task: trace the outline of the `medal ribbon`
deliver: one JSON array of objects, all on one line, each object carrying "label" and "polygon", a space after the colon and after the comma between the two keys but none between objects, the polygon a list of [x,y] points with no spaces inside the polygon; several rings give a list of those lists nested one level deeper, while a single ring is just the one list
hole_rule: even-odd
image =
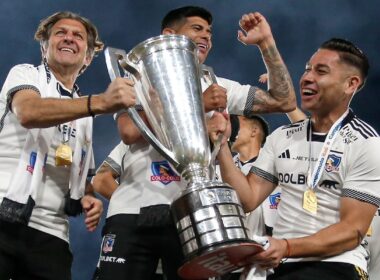
[{"label": "medal ribbon", "polygon": [[[311,172],[310,164],[309,164],[307,185],[313,190],[316,188],[319,181],[322,175],[323,171],[323,166],[325,166],[327,159],[333,143],[337,136],[340,129],[342,125],[343,121],[350,111],[347,109],[345,113],[336,121],[330,129],[324,143],[318,158],[317,163],[311,176]],[[310,132],[309,142],[310,140],[309,163],[311,162],[311,140],[312,142],[311,136],[312,136]],[[309,121],[310,129],[309,127],[311,133],[312,127],[311,118]]]}]

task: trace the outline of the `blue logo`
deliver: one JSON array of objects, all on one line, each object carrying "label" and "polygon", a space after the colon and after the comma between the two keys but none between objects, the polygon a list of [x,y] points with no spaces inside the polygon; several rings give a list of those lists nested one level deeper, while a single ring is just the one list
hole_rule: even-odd
[{"label": "blue logo", "polygon": [[116,235],[112,234],[107,234],[104,236],[102,250],[105,253],[111,252],[113,250],[113,246],[115,242]]},{"label": "blue logo", "polygon": [[339,171],[339,166],[341,161],[341,157],[334,154],[330,154],[327,159],[325,166],[325,170],[328,172],[335,172]]},{"label": "blue logo", "polygon": [[86,156],[86,151],[82,148],[81,152],[81,156],[80,165],[79,163],[80,168],[79,175],[82,175],[84,166],[84,160]]},{"label": "blue logo", "polygon": [[37,157],[37,153],[35,152],[31,152],[29,160],[29,165],[27,165],[27,171],[31,173],[32,175],[33,173]]},{"label": "blue logo", "polygon": [[151,167],[153,175],[151,177],[151,181],[159,181],[165,185],[169,184],[173,181],[180,181],[180,176],[177,175],[170,166],[168,162],[165,160],[166,161],[152,162],[152,163]]},{"label": "blue logo", "polygon": [[270,209],[277,209],[278,207],[279,202],[280,204],[281,198],[281,194],[279,191],[278,193],[271,195],[269,195],[269,199],[270,205],[269,204]]}]

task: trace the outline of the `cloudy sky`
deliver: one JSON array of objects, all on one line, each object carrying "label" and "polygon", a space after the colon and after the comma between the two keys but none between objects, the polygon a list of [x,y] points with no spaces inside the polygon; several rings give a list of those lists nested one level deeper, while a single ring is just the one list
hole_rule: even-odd
[{"label": "cloudy sky", "polygon": [[[351,106],[356,114],[380,130],[378,107],[380,103],[379,91],[380,81],[380,57],[379,53],[380,37],[379,19],[380,9],[377,0],[193,0],[67,0],[0,0],[0,33],[2,38],[0,48],[0,82],[3,83],[9,70],[13,65],[21,63],[39,64],[40,60],[39,46],[33,39],[33,35],[40,20],[54,12],[62,10],[71,10],[89,18],[97,25],[102,39],[108,46],[130,50],[141,41],[160,34],[160,19],[170,10],[185,5],[200,5],[210,10],[214,14],[213,35],[213,48],[206,63],[214,68],[216,75],[255,85],[259,76],[265,71],[258,49],[253,46],[244,46],[236,40],[239,19],[245,12],[258,11],[265,16],[271,25],[278,47],[290,71],[297,93],[299,79],[303,72],[305,64],[320,43],[332,37],[341,37],[354,41],[368,56],[372,65],[366,87],[354,99]],[[81,218],[72,221],[71,244],[75,257],[73,269],[73,280],[89,280],[97,260],[100,243],[100,229],[92,234],[86,232]],[[115,125],[111,116],[102,116],[95,119],[94,140],[96,163],[100,163],[119,140]],[[103,92],[107,87],[109,80],[103,54],[100,54],[78,82],[83,94]],[[288,122],[286,118],[280,114],[266,116],[273,129]]]}]

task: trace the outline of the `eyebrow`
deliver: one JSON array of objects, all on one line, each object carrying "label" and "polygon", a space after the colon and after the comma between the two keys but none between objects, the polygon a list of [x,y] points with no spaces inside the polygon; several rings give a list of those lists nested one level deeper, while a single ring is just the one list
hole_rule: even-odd
[{"label": "eyebrow", "polygon": [[212,29],[210,25],[210,27],[206,27],[201,24],[197,23],[195,23],[190,26],[192,27],[200,27],[202,29],[206,29],[207,32],[212,33]]},{"label": "eyebrow", "polygon": [[309,61],[307,64],[306,62],[305,68],[315,68],[313,69],[317,68],[317,69],[321,68],[325,68],[330,69],[330,67],[328,65],[319,63],[313,66]]}]

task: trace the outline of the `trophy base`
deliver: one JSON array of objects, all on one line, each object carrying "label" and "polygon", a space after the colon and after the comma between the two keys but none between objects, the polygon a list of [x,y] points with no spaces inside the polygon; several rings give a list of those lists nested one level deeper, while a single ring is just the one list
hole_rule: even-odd
[{"label": "trophy base", "polygon": [[245,258],[263,251],[263,247],[255,242],[245,242],[243,243],[237,243],[222,245],[218,248],[213,248],[209,251],[205,252],[201,255],[193,258],[182,265],[178,271],[179,276],[185,279],[206,279],[206,278],[219,276],[235,270],[247,264]]},{"label": "trophy base", "polygon": [[210,181],[190,184],[180,197],[172,203],[172,212],[179,236],[185,258],[185,262],[178,272],[181,277],[185,279],[206,279],[210,277],[218,276],[234,270],[245,265],[245,260],[248,256],[253,255],[263,250],[262,246],[250,239],[250,230],[246,227],[245,214],[241,205],[237,194],[233,188],[222,182]]}]

